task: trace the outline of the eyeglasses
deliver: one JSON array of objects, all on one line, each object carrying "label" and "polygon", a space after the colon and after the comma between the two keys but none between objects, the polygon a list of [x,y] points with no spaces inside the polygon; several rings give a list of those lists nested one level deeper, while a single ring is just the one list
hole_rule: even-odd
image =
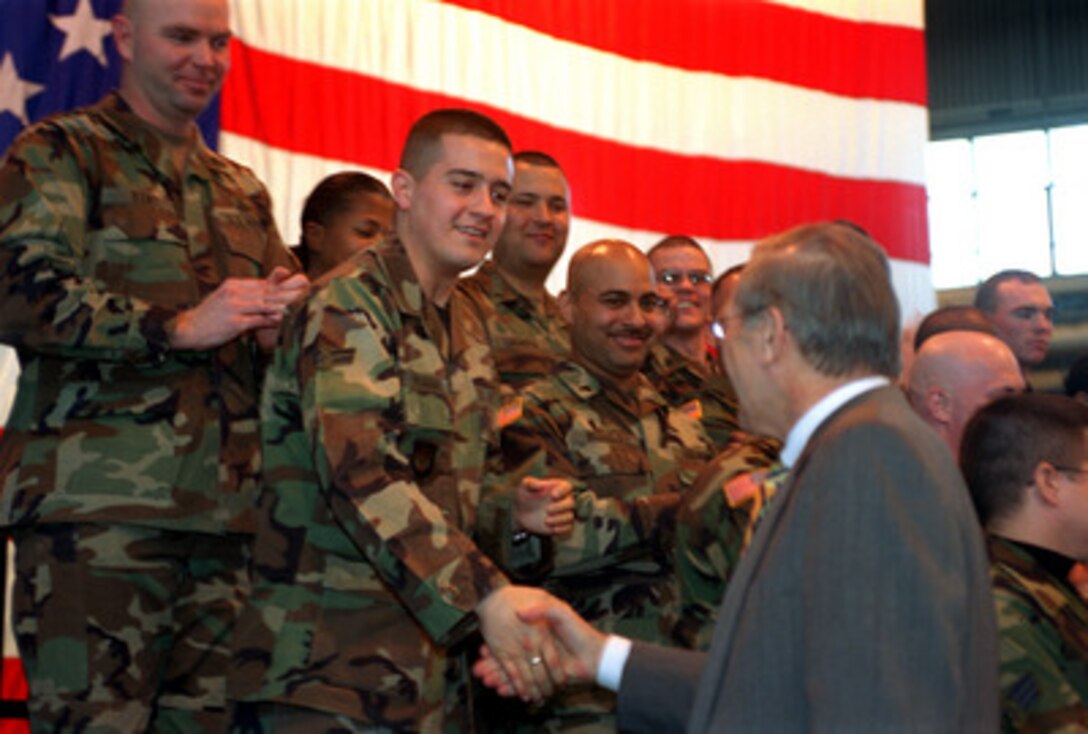
[{"label": "eyeglasses", "polygon": [[659,275],[660,282],[666,285],[676,285],[680,283],[685,279],[693,286],[704,285],[712,283],[713,277],[708,271],[702,270],[692,270],[688,271],[674,270],[662,270]]}]

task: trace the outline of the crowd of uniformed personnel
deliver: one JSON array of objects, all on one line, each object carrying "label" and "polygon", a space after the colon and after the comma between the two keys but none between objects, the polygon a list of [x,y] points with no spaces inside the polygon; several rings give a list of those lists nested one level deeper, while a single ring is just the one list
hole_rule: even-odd
[{"label": "crowd of uniformed personnel", "polygon": [[[788,480],[776,439],[744,432],[736,394],[718,353],[740,267],[714,278],[710,259],[695,239],[675,234],[644,250],[620,239],[586,243],[571,258],[565,289],[556,298],[544,286],[567,244],[572,196],[560,163],[546,152],[517,152],[496,122],[467,110],[435,110],[412,125],[389,188],[363,173],[340,173],[319,182],[305,204],[296,259],[278,238],[265,189],[250,171],[205,148],[193,124],[227,72],[228,12],[223,0],[129,0],[114,23],[123,70],[120,88],[97,105],[33,125],[6,153],[0,175],[0,340],[17,348],[22,370],[14,409],[0,447],[2,517],[17,545],[13,625],[29,681],[32,730],[116,732],[147,730],[268,732],[615,731],[615,695],[591,685],[561,686],[567,651],[546,625],[529,621],[524,612],[555,595],[601,631],[694,650],[708,647],[722,594],[777,488]],[[1088,609],[1067,578],[1070,563],[1088,558],[1088,531],[1069,521],[1056,546],[1020,530],[1000,505],[979,513],[991,532],[1001,634],[1001,684],[1005,729],[1088,725]],[[1008,351],[993,335],[922,348],[908,394],[920,414],[956,449],[970,413],[990,399],[1024,387]],[[971,491],[981,505],[997,479],[978,467],[977,455],[1012,451],[997,435],[1007,414],[1044,432],[1066,429],[1059,457],[1041,440],[1024,463],[1043,509],[1058,505],[1058,489],[1087,470],[1088,421],[1063,405],[1014,406],[968,430]],[[984,396],[953,385],[984,349],[1006,372]],[[481,642],[519,698],[501,701],[469,675]],[[985,365],[970,373],[973,386],[998,373]]]}]

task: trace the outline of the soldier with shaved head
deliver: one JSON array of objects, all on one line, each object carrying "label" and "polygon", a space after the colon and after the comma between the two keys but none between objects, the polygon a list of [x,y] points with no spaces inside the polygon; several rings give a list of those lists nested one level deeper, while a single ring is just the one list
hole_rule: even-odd
[{"label": "soldier with shaved head", "polygon": [[929,337],[918,351],[910,368],[907,390],[909,400],[917,413],[944,439],[953,455],[957,456],[964,427],[975,412],[984,405],[1001,396],[1023,392],[1025,384],[1015,356],[1001,339],[982,332],[972,331],[948,331]]},{"label": "soldier with shaved head", "polygon": [[29,710],[33,730],[127,732],[157,729],[222,731],[225,724],[226,639],[240,604],[260,469],[256,403],[263,370],[260,349],[272,343],[285,306],[307,289],[273,224],[267,192],[250,171],[206,148],[194,120],[218,91],[228,70],[230,33],[228,0],[129,0],[114,21],[114,38],[122,63],[120,87],[94,106],[50,118],[28,129],[13,145],[0,173],[0,340],[17,348],[22,366],[16,403],[0,448],[0,521],[10,525],[17,545],[14,628],[29,680]]},{"label": "soldier with shaved head", "polygon": [[[657,532],[663,512],[672,510],[711,453],[710,443],[698,421],[670,407],[640,371],[653,337],[648,317],[662,308],[648,258],[632,244],[617,240],[603,240],[582,247],[571,259],[567,286],[559,305],[571,331],[572,359],[560,364],[554,374],[524,388],[515,415],[501,433],[501,452],[496,468],[499,488],[513,486],[524,475],[566,478],[574,484],[576,522],[573,532],[546,543],[544,562],[534,569],[536,581],[572,604],[599,628],[657,641],[667,634],[661,612],[673,595],[667,543],[657,543],[667,536]],[[611,695],[586,688],[567,691],[559,699],[533,714],[522,713],[514,728],[524,731],[574,730],[585,732],[614,731]]]}]

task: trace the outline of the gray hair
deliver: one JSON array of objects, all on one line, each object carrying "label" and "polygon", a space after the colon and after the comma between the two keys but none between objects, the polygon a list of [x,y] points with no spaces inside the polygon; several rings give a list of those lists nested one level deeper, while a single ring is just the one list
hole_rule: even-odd
[{"label": "gray hair", "polygon": [[887,257],[879,245],[855,227],[837,223],[822,223],[801,226],[758,242],[742,274],[734,299],[738,312],[750,321],[771,306],[779,309],[805,360],[819,372],[836,378],[861,373],[895,376],[899,370],[899,305],[891,284]]}]

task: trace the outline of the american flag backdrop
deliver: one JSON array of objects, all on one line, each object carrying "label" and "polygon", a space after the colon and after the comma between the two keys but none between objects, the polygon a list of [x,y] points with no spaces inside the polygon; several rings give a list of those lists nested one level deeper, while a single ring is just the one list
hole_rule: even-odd
[{"label": "american flag backdrop", "polygon": [[[206,136],[220,151],[250,166],[269,185],[285,240],[296,241],[301,200],[323,175],[343,168],[364,169],[387,181],[410,123],[419,115],[438,106],[467,106],[489,114],[506,127],[518,149],[542,149],[560,160],[570,180],[575,218],[567,251],[600,236],[623,237],[645,248],[669,232],[692,234],[708,248],[718,269],[744,259],[753,239],[811,220],[848,219],[864,227],[888,249],[905,319],[932,307],[923,165],[927,128],[922,0],[232,0],[233,67],[218,103],[201,121]],[[116,83],[118,61],[107,22],[122,0],[0,0],[0,151],[29,120],[94,100]],[[14,362],[9,352],[0,357],[0,419],[7,413]],[[549,282],[554,291],[563,286],[563,263]]]}]

